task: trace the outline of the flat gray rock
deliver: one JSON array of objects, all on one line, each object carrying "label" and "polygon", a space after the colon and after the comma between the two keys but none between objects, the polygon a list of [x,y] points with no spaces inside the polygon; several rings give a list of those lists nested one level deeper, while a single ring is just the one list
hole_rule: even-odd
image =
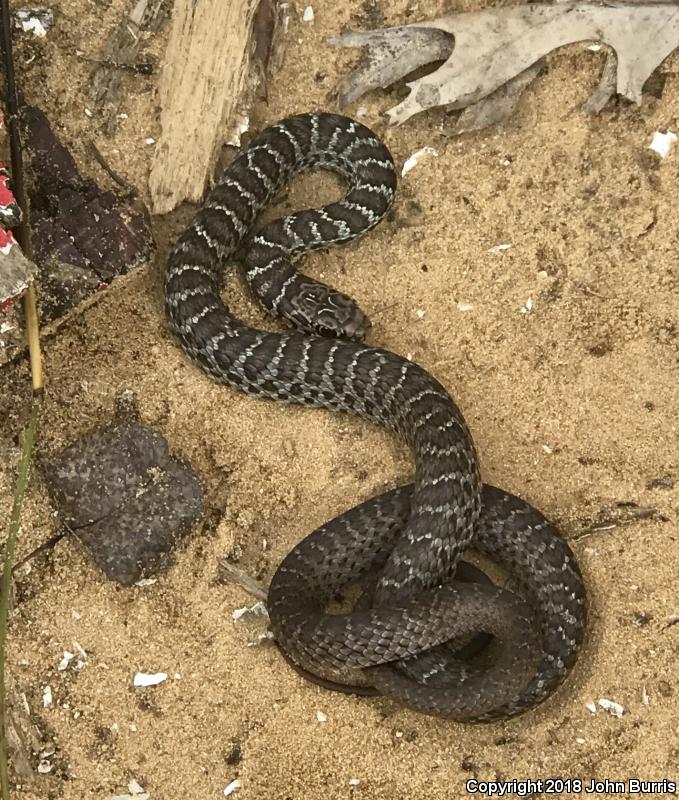
[{"label": "flat gray rock", "polygon": [[122,421],[85,435],[66,448],[45,470],[49,491],[61,517],[101,569],[110,577],[126,586],[168,568],[174,562],[173,553],[179,541],[202,516],[204,511],[202,488],[191,467],[170,455],[167,441],[161,434],[135,421]]}]

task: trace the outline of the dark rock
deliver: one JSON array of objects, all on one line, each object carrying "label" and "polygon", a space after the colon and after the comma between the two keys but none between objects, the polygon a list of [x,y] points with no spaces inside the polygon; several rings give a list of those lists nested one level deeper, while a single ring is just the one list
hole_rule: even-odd
[{"label": "dark rock", "polygon": [[165,569],[173,563],[173,552],[184,534],[202,517],[204,509],[202,488],[191,468],[170,455],[167,441],[161,434],[135,421],[120,420],[112,425],[85,435],[66,448],[45,470],[49,490],[62,518],[101,569],[110,577],[126,586]]}]

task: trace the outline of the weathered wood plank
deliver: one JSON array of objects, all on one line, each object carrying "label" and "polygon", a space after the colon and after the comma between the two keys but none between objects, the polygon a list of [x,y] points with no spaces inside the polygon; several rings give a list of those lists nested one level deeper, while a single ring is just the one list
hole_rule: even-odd
[{"label": "weathered wood plank", "polygon": [[157,145],[149,179],[152,208],[154,213],[166,213],[185,200],[198,201],[203,196],[207,179],[213,169],[219,147],[226,136],[226,120],[233,120],[241,98],[249,70],[251,51],[249,45],[252,22],[258,3],[253,0],[175,0],[171,31],[159,85],[162,135]]}]

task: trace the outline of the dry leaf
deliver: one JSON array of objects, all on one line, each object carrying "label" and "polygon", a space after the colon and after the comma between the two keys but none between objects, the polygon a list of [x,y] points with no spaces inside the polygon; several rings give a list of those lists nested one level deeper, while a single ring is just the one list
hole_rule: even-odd
[{"label": "dry leaf", "polygon": [[[617,78],[614,89],[621,95],[640,104],[643,85],[653,71],[679,44],[679,5],[673,3],[596,5],[588,3],[567,3],[551,5],[537,3],[446,16],[403,27],[343,35],[329,41],[333,45],[367,48],[367,61],[345,79],[340,90],[340,104],[346,104],[377,86],[385,87],[426,63],[447,58],[440,68],[408,84],[411,91],[406,99],[388,112],[391,124],[399,125],[420,111],[439,106],[455,109],[467,108],[484,101],[492,106],[475,110],[462,127],[467,130],[497,121],[503,114],[496,108],[499,101],[512,108],[518,93],[536,73],[535,65],[546,55],[559,47],[579,41],[595,41],[612,48],[617,58]],[[585,107],[590,112],[602,108],[612,92],[616,63],[609,54],[601,81]],[[505,93],[489,97],[505,86]]]}]

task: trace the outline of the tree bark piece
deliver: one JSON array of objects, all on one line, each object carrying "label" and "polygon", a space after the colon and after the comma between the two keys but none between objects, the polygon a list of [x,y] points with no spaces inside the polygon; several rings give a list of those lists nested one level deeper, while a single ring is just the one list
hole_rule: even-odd
[{"label": "tree bark piece", "polygon": [[157,30],[162,23],[166,12],[167,0],[137,0],[132,9],[113,30],[104,50],[102,62],[93,70],[91,82],[91,96],[99,117],[101,129],[107,136],[111,136],[117,125],[117,115],[124,99],[127,83],[127,69],[133,69],[142,44],[141,32],[147,30]]},{"label": "tree bark piece", "polygon": [[214,166],[220,145],[227,138],[226,123],[233,118],[240,101],[250,62],[249,41],[253,17],[258,4],[256,0],[176,0],[173,13],[172,26],[159,86],[162,134],[156,149],[149,180],[153,213],[167,213],[184,200],[199,201],[203,196],[207,180]]}]

